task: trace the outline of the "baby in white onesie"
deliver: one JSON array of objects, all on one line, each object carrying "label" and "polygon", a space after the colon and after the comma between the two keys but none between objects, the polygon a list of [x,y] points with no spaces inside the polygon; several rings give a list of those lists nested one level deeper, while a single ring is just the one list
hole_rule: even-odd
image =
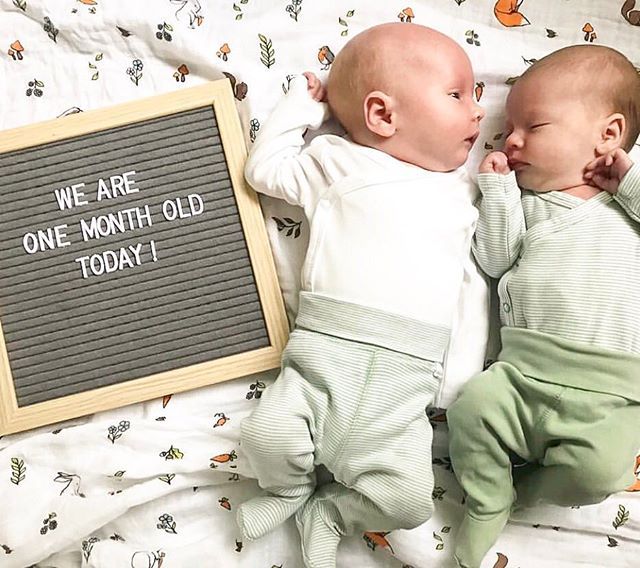
[{"label": "baby in white onesie", "polygon": [[[473,99],[474,77],[468,57],[460,46],[439,32],[413,24],[386,24],[368,29],[348,42],[332,64],[327,90],[311,72],[293,80],[289,91],[264,125],[250,155],[245,172],[248,182],[258,191],[303,207],[310,224],[310,241],[303,269],[300,307],[295,327],[283,356],[281,375],[263,396],[256,411],[242,423],[242,448],[266,494],[240,505],[238,521],[246,539],[257,539],[295,513],[306,567],[335,568],[339,537],[358,531],[387,531],[418,526],[432,513],[431,427],[425,413],[427,405],[446,406],[463,380],[482,368],[488,329],[487,288],[469,253],[477,216],[473,203],[475,189],[462,167],[478,135],[483,112]],[[304,149],[304,131],[318,128],[327,117],[329,108],[348,132],[348,139],[332,135],[318,136]],[[314,468],[323,463],[336,480],[317,489]],[[464,352],[453,356],[464,340]]]}]

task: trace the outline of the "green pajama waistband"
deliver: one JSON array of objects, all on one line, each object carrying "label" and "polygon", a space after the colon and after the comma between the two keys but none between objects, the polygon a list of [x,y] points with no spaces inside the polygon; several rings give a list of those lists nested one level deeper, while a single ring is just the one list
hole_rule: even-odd
[{"label": "green pajama waistband", "polygon": [[619,396],[640,403],[640,356],[628,352],[610,350],[569,340],[548,334],[521,328],[503,327],[501,331],[502,347],[498,360],[513,364],[524,375],[545,382],[591,391]]},{"label": "green pajama waistband", "polygon": [[295,326],[346,339],[378,346],[431,361],[442,362],[449,342],[450,330],[446,327],[415,320],[374,308],[342,301],[330,297],[302,291],[300,295],[300,306]]}]

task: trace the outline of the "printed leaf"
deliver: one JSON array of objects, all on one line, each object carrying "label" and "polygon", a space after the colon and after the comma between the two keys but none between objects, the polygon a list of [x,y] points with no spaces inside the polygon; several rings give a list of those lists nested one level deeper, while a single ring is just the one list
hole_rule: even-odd
[{"label": "printed leaf", "polygon": [[450,526],[444,526],[441,530],[442,533],[446,533],[445,534],[450,532],[451,528]]},{"label": "printed leaf", "polygon": [[89,63],[89,68],[94,69],[98,68],[96,67],[98,66],[93,65],[95,64]]},{"label": "printed leaf", "polygon": [[99,53],[101,54],[97,54],[95,58],[96,61],[101,61],[103,58],[103,53]]},{"label": "printed leaf", "polygon": [[44,87],[44,83],[38,80],[35,82],[36,86],[40,87]]},{"label": "printed leaf", "polygon": [[617,547],[618,545],[618,541],[612,537],[608,536],[607,535],[608,543],[608,547]]},{"label": "printed leaf", "polygon": [[122,478],[124,475],[126,470],[118,470],[114,475],[114,477],[118,478]]},{"label": "printed leaf", "polygon": [[438,550],[439,551],[444,549],[444,544],[441,543],[436,546],[436,550]]},{"label": "printed leaf", "polygon": [[440,542],[443,542],[443,540],[441,536],[435,532],[433,532],[433,535],[434,539]]},{"label": "printed leaf", "polygon": [[11,458],[11,468],[12,470],[11,481],[14,485],[18,485],[22,481],[25,479],[26,473],[26,467],[23,460],[13,457],[15,458]]},{"label": "printed leaf", "polygon": [[239,15],[236,15],[235,19],[237,20],[241,20],[243,16],[242,14],[237,14]]},{"label": "printed leaf", "polygon": [[356,10],[351,10],[347,12],[346,16],[348,17],[352,17],[354,15],[355,11]]},{"label": "printed leaf", "polygon": [[165,22],[164,26],[167,31],[173,31],[173,27],[169,24],[166,24]]},{"label": "printed leaf", "polygon": [[619,505],[618,513],[615,519],[612,523],[613,527],[617,530],[617,529],[625,524],[629,519],[629,512],[623,505]]},{"label": "printed leaf", "polygon": [[165,474],[167,475],[160,476],[158,479],[170,485],[172,480],[175,478],[175,474]]},{"label": "printed leaf", "polygon": [[94,81],[98,79],[99,77],[99,72],[97,72],[92,76],[91,80]]},{"label": "printed leaf", "polygon": [[233,9],[236,11],[240,12],[241,10],[241,8],[235,4],[233,4]]},{"label": "printed leaf", "polygon": [[275,62],[273,45],[270,39],[265,36],[259,33],[258,36],[260,41],[261,57],[261,62],[269,69]]},{"label": "printed leaf", "polygon": [[14,5],[20,9],[24,11],[26,11],[27,3],[26,5],[26,0],[13,0]]},{"label": "printed leaf", "polygon": [[348,26],[348,23],[340,17],[339,18],[339,24],[344,26]]}]

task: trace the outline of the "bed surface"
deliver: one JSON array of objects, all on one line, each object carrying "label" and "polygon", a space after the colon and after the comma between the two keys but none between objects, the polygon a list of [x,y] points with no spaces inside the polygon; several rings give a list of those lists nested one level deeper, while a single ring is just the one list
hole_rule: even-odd
[{"label": "bed surface", "polygon": [[[502,108],[511,78],[519,76],[533,60],[567,44],[591,42],[617,47],[640,68],[640,2],[617,0],[428,0],[373,2],[364,0],[320,2],[309,0],[156,0],[147,3],[140,0],[0,0],[0,96],[0,126],[2,130],[191,86],[228,76],[231,80],[248,147],[287,85],[290,76],[308,69],[325,78],[331,58],[350,37],[369,26],[388,21],[413,21],[446,32],[464,46],[475,68],[477,97],[488,112],[468,166],[473,173],[484,154],[504,142]],[[210,566],[254,568],[301,568],[297,531],[291,521],[258,542],[242,542],[233,518],[238,503],[260,492],[238,446],[240,420],[251,411],[276,373],[267,373],[139,404],[0,439],[0,567],[126,567],[143,568]],[[515,516],[486,560],[484,567],[620,568],[635,565],[640,554],[640,492],[618,493],[599,505],[570,509],[539,507]],[[453,566],[451,553],[462,511],[462,493],[453,476],[447,455],[446,426],[441,412],[433,415],[436,513],[428,523],[411,531],[360,534],[344,540],[339,549],[339,566],[371,568],[447,568]],[[265,197],[262,204],[289,316],[297,310],[298,276],[306,245],[307,227],[301,211]]]}]

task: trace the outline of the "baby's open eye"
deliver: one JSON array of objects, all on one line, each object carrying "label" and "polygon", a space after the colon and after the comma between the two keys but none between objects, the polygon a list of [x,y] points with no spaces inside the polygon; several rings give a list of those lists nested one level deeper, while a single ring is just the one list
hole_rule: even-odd
[{"label": "baby's open eye", "polygon": [[456,91],[449,93],[449,95],[454,98],[459,99],[461,98],[461,93],[457,91]]}]

